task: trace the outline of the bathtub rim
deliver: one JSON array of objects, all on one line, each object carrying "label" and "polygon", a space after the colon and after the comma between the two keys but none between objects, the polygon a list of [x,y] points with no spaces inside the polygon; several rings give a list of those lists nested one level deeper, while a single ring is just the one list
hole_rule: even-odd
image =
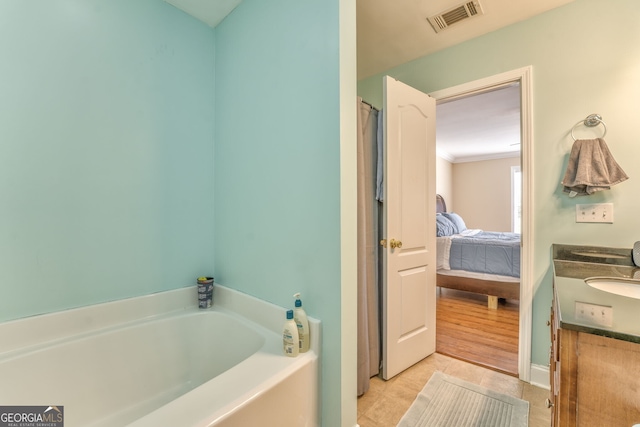
[{"label": "bathtub rim", "polygon": [[[273,357],[274,349],[263,348],[255,354],[209,382],[205,383],[161,407],[130,423],[127,427],[154,427],[168,425],[180,425],[196,427],[209,427],[223,422],[232,417],[253,401],[259,399],[277,385],[285,381],[295,374],[306,368],[311,368],[316,374],[316,388],[308,390],[315,399],[316,410],[314,415],[317,421],[320,415],[319,361],[318,356],[312,350],[295,358],[281,357],[276,361]],[[251,372],[251,380],[252,386],[238,390],[232,386],[221,388],[219,383],[223,383],[236,385],[235,381],[240,377],[246,377],[247,372]]]},{"label": "bathtub rim", "polygon": [[[139,322],[143,320],[151,321],[157,318],[174,315],[184,311],[201,310],[197,308],[197,285],[185,287],[118,300],[16,319],[0,323],[0,359],[10,357],[23,351],[30,351],[52,345],[59,341],[76,338]],[[214,298],[213,309],[234,313],[275,333],[280,335],[287,309],[227,287],[214,283]],[[311,332],[310,349],[320,356],[320,321],[309,316],[309,321]]]}]

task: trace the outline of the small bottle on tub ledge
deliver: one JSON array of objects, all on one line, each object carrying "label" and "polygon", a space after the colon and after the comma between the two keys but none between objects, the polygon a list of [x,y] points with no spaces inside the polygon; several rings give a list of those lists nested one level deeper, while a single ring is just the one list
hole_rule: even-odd
[{"label": "small bottle on tub ledge", "polygon": [[283,350],[285,355],[291,357],[296,357],[299,352],[299,345],[298,328],[294,320],[294,315],[293,310],[288,310],[286,313],[286,320],[283,327]]},{"label": "small bottle on tub ledge", "polygon": [[298,329],[299,341],[299,352],[304,353],[308,351],[310,343],[309,328],[309,324],[308,319],[306,313],[302,307],[302,303],[300,297],[300,293],[293,294],[296,299],[295,304],[294,315],[294,319]]}]

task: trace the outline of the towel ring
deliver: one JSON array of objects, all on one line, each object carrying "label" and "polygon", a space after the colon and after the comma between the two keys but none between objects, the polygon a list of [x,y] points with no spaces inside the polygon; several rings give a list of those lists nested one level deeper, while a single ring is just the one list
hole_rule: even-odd
[{"label": "towel ring", "polygon": [[576,141],[576,137],[574,135],[574,130],[578,125],[583,124],[588,127],[594,127],[600,124],[602,124],[604,128],[603,134],[601,138],[604,138],[607,132],[607,128],[605,123],[602,118],[599,114],[591,114],[582,121],[577,122],[571,129],[571,136],[574,141]]}]

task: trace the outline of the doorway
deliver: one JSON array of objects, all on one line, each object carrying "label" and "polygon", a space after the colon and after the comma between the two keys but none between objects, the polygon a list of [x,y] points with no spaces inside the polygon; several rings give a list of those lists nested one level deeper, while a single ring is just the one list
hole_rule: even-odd
[{"label": "doorway", "polygon": [[532,169],[532,144],[531,66],[515,70],[434,92],[429,94],[438,102],[449,101],[475,94],[491,91],[503,86],[518,83],[520,87],[520,158],[522,199],[521,203],[522,223],[520,292],[518,354],[518,376],[521,380],[529,382],[531,374],[531,344],[532,268],[532,222],[531,183],[529,174]]},{"label": "doorway", "polygon": [[429,94],[437,100],[449,100],[470,95],[470,94],[493,90],[502,85],[511,85],[515,83],[519,84],[521,101],[520,110],[521,154],[520,159],[522,174],[522,233],[520,303],[518,325],[518,378],[529,383],[531,372],[530,360],[531,338],[531,310],[532,298],[531,283],[532,250],[530,246],[531,238],[531,220],[530,216],[531,208],[530,196],[531,192],[529,175],[532,161],[531,154],[531,67],[527,67],[436,92]]},{"label": "doorway", "polygon": [[[519,216],[516,224],[511,216],[515,206],[520,206],[521,187],[513,188],[514,168],[520,168],[520,90],[519,81],[451,100],[443,100],[437,104],[437,133],[436,142],[439,158],[436,184],[437,192],[445,201],[449,212],[454,212],[464,218],[467,229],[504,233],[519,242],[520,228]],[[445,285],[437,291],[437,352],[513,376],[518,376],[518,361],[519,303],[517,294],[497,300],[489,307],[487,295],[450,289]],[[496,287],[504,280],[503,287],[518,288],[511,276],[489,277],[485,274],[449,269],[447,261],[439,264],[441,274],[446,274],[447,280],[456,287],[469,280],[476,280],[480,287],[487,279],[496,280]],[[439,250],[445,252],[447,245],[440,244]],[[446,236],[438,239],[450,242]],[[518,247],[517,263],[520,255]]]}]

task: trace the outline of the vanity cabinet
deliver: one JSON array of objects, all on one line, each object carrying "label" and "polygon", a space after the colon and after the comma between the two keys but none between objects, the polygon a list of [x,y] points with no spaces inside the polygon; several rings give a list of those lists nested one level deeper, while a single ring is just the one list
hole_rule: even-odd
[{"label": "vanity cabinet", "polygon": [[568,426],[576,426],[577,378],[577,336],[578,332],[560,328],[557,303],[554,297],[551,313],[551,319],[550,323],[551,329],[550,370],[550,395],[548,406],[552,406],[552,427]]},{"label": "vanity cabinet", "polygon": [[554,293],[550,324],[551,333],[550,366],[550,379],[551,389],[548,405],[552,405],[552,427],[595,426],[630,427],[640,422],[640,344],[563,327],[561,321],[556,293]]}]

